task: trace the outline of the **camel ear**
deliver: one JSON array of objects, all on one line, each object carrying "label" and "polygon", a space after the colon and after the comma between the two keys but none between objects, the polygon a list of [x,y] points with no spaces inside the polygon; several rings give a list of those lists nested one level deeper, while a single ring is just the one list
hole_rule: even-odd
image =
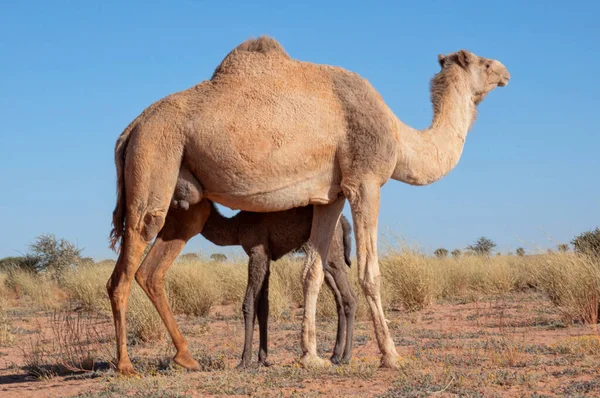
[{"label": "camel ear", "polygon": [[445,56],[441,54],[438,54],[438,61],[440,65],[443,69],[444,66],[445,58]]},{"label": "camel ear", "polygon": [[460,50],[457,55],[458,61],[461,66],[465,68],[469,67],[468,66],[471,62],[471,58],[472,58],[470,53],[464,50]]}]

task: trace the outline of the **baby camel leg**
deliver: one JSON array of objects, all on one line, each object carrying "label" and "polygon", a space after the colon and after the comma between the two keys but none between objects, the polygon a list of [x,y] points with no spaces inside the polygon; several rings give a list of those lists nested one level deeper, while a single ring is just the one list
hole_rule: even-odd
[{"label": "baby camel leg", "polygon": [[332,292],[336,303],[336,309],[338,318],[338,322],[336,340],[330,361],[335,364],[339,364],[343,353],[346,326],[347,322],[343,306],[341,294],[329,269],[325,273],[325,282]]},{"label": "baby camel leg", "polygon": [[362,289],[366,297],[371,313],[377,341],[382,354],[381,367],[397,368],[399,357],[396,351],[395,346],[388,329],[381,302],[380,293],[381,277],[377,253],[377,229],[379,206],[379,184],[373,184],[362,182],[356,187],[343,186],[344,192],[350,203],[354,224],[356,241],[359,279]]},{"label": "baby camel leg", "polygon": [[138,283],[146,293],[154,305],[167,328],[177,352],[174,358],[175,363],[189,370],[199,370],[200,366],[192,357],[186,340],[179,329],[168,302],[164,285],[165,274],[185,245],[187,241],[200,232],[210,212],[210,207],[207,201],[203,201],[190,207],[188,211],[171,209],[167,216],[165,224],[152,247],[135,276]]},{"label": "baby camel leg", "polygon": [[[270,256],[266,248],[262,245],[252,248],[249,255],[248,276],[248,280],[246,293],[242,307],[244,317],[245,331],[245,341],[241,361],[237,368],[245,368],[251,363],[252,353],[252,345],[254,325],[257,313],[257,305],[261,301],[262,292],[268,279]],[[261,349],[263,344],[267,344],[263,340],[263,333],[266,333],[266,329],[264,330],[259,319],[259,325],[261,334],[260,339]],[[259,317],[268,316],[268,306],[266,315],[262,310],[258,311]]]},{"label": "baby camel leg", "polygon": [[302,327],[302,334],[301,343],[303,355],[300,361],[305,367],[328,366],[332,363],[318,357],[316,347],[316,326],[315,322],[317,298],[324,276],[324,270],[331,240],[343,208],[345,198],[341,196],[332,203],[327,205],[315,205],[314,210],[308,251],[303,274],[304,312]]},{"label": "baby camel leg", "polygon": [[330,264],[329,270],[326,274],[326,281],[335,288],[336,303],[338,310],[338,317],[344,319],[344,322],[338,322],[338,337],[331,361],[336,364],[349,363],[352,357],[352,349],[354,324],[357,307],[357,297],[352,288],[348,279],[348,274],[345,268],[345,263],[339,264]]}]

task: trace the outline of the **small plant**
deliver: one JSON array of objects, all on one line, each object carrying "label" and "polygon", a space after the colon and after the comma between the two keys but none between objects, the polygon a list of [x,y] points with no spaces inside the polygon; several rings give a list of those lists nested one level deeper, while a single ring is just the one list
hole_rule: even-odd
[{"label": "small plant", "polygon": [[20,347],[24,364],[24,369],[32,376],[43,379],[50,378],[57,375],[93,371],[110,363],[108,359],[112,357],[110,345],[108,341],[102,338],[96,326],[100,323],[104,322],[104,318],[96,317],[80,312],[74,313],[67,308],[60,311],[55,311],[50,318],[51,336],[46,340],[40,326],[38,333],[29,336]]},{"label": "small plant", "polygon": [[462,253],[461,250],[458,249],[454,249],[451,253],[452,257],[454,258],[458,258],[460,257]]},{"label": "small plant", "polygon": [[517,256],[525,256],[526,253],[524,248],[520,247],[516,249],[516,252]]},{"label": "small plant", "polygon": [[558,252],[563,253],[565,253],[569,251],[569,244],[560,244],[556,246],[558,247],[557,248]]}]

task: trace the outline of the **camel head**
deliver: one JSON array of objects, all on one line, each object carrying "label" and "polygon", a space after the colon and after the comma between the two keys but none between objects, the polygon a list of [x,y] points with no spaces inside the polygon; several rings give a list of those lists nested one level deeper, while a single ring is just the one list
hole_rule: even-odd
[{"label": "camel head", "polygon": [[438,55],[438,60],[442,70],[440,74],[448,74],[452,75],[454,79],[460,80],[462,84],[466,84],[471,91],[473,100],[477,106],[488,93],[497,87],[506,86],[510,78],[510,74],[505,66],[499,61],[478,56],[466,50],[461,50],[447,55]]}]

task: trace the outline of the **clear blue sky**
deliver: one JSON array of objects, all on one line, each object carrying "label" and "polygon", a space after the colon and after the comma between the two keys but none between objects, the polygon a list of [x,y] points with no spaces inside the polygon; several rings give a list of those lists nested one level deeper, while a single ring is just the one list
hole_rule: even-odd
[{"label": "clear blue sky", "polygon": [[[550,2],[546,1],[374,2],[343,1],[253,2],[177,1],[37,1],[3,2],[0,6],[0,257],[22,253],[35,236],[49,232],[79,243],[87,255],[99,259],[113,257],[107,242],[115,196],[114,142],[122,130],[147,106],[165,96],[209,78],[216,65],[232,48],[249,37],[268,33],[279,40],[293,58],[342,66],[368,78],[401,120],[417,128],[428,127],[431,117],[428,87],[431,76],[439,70],[436,55],[464,48],[505,63],[512,75],[510,85],[492,92],[479,108],[479,117],[468,137],[463,156],[457,168],[442,180],[428,187],[412,187],[392,180],[383,188],[380,227],[420,245],[424,250],[463,248],[482,234],[495,240],[504,252],[518,247],[545,248],[570,240],[575,234],[600,224],[600,133],[599,129],[600,3],[592,1]],[[214,250],[201,237],[191,241],[185,251]]]}]

